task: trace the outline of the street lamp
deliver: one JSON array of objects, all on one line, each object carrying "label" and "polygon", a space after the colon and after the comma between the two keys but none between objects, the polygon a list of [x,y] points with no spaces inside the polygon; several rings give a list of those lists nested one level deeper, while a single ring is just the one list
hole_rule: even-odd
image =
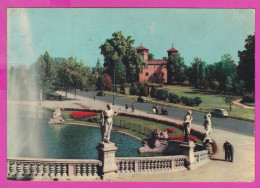
[{"label": "street lamp", "polygon": [[113,101],[113,105],[115,105],[115,72],[117,68],[115,65],[114,72],[114,92]]}]

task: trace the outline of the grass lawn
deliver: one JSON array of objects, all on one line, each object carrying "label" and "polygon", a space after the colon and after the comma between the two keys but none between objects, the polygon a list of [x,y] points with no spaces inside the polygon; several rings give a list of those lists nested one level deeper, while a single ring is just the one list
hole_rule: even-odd
[{"label": "grass lawn", "polygon": [[[157,129],[164,130],[167,128],[172,127],[168,125],[151,121],[137,118],[123,116],[117,115],[119,116],[115,116],[114,120],[116,124],[121,120],[125,121],[125,123],[127,123],[131,122],[131,125],[136,124],[136,125],[140,125],[147,128],[152,129]],[[69,123],[89,124],[99,126],[99,113],[97,116],[93,116],[78,120],[75,120],[70,117],[70,114],[74,111],[62,111],[62,116],[68,124]],[[122,131],[128,133],[137,137],[141,139],[146,139],[149,137],[145,135],[129,129],[116,126],[113,126],[113,129],[117,131]],[[179,129],[174,127],[176,133],[169,133],[169,136],[174,136],[181,135],[183,134],[183,130]],[[202,144],[202,141],[200,140],[196,137],[197,139],[197,143]]]},{"label": "grass lawn", "polygon": [[[172,106],[185,109],[189,109],[203,112],[207,112],[210,109],[221,108],[226,109],[231,117],[244,119],[247,120],[254,121],[255,119],[255,110],[249,109],[244,109],[243,107],[235,105],[232,105],[232,111],[229,110],[229,106],[225,102],[222,94],[217,94],[209,90],[202,89],[198,89],[190,86],[174,85],[164,85],[163,87],[159,87],[159,89],[163,89],[168,91],[169,93],[173,93],[178,95],[179,97],[183,96],[192,98],[199,97],[202,99],[202,103],[198,106],[190,107],[191,106],[186,106],[182,104],[177,104],[171,103],[167,100],[165,102],[154,98],[148,97],[148,101],[151,102],[157,103],[161,105],[165,105]],[[125,97],[136,100],[138,96],[128,95],[129,91],[129,88],[125,88],[127,95],[117,94],[119,96]],[[108,94],[113,94],[113,92],[105,92]],[[241,96],[233,96],[236,98],[241,98]]]}]

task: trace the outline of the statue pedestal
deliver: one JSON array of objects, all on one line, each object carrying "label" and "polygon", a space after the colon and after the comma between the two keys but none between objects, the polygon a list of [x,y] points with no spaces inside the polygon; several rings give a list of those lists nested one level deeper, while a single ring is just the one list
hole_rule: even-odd
[{"label": "statue pedestal", "polygon": [[207,149],[209,152],[210,156],[214,155],[213,154],[213,139],[210,137],[206,137],[203,142],[203,144],[206,150]]},{"label": "statue pedestal", "polygon": [[98,150],[99,154],[99,160],[101,160],[103,164],[102,165],[102,179],[105,181],[114,181],[118,180],[117,170],[118,168],[116,164],[115,157],[115,152],[116,152],[118,148],[114,145],[116,144],[111,142],[110,143],[106,143],[100,142],[96,149]]},{"label": "statue pedestal", "polygon": [[195,145],[193,141],[189,141],[191,142],[183,142],[183,144],[180,144],[181,150],[183,151],[183,155],[186,155],[188,158],[187,163],[188,161],[188,170],[192,170],[196,168],[196,160],[194,156],[194,149],[196,145]]}]

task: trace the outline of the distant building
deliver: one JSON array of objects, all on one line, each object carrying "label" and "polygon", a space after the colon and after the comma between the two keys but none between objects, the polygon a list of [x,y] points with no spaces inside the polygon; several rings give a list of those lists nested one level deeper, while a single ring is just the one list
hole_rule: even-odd
[{"label": "distant building", "polygon": [[[141,44],[141,46],[137,47],[136,49],[138,54],[140,54],[146,63],[147,64],[143,69],[142,73],[139,74],[139,82],[143,82],[160,83],[167,83],[167,66],[166,68],[167,62],[167,57],[163,57],[163,59],[158,59],[148,60],[149,49],[148,49]],[[167,51],[168,53],[168,58],[170,55],[178,53],[178,50],[174,48],[173,47]]]}]

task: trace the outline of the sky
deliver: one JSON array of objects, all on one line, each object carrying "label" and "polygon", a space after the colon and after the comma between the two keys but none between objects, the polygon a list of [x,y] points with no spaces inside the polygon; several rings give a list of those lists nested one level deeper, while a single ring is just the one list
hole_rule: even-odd
[{"label": "sky", "polygon": [[140,46],[141,43],[155,55],[155,59],[160,59],[167,56],[167,50],[174,46],[184,58],[185,63],[189,66],[195,57],[200,58],[209,64],[220,61],[222,55],[229,53],[233,58],[236,64],[239,60],[237,54],[238,50],[243,50],[246,37],[255,32],[255,14],[253,9],[190,9],[156,8],[9,8],[7,14],[8,21],[7,30],[8,34],[7,39],[8,66],[23,64],[30,66],[36,59],[47,50],[52,57],[77,57],[78,60],[82,60],[87,66],[95,66],[98,58],[103,62],[103,55],[100,54],[99,46],[104,43],[106,39],[111,38],[113,32],[121,30],[125,36],[131,36],[135,41],[135,47]]}]

